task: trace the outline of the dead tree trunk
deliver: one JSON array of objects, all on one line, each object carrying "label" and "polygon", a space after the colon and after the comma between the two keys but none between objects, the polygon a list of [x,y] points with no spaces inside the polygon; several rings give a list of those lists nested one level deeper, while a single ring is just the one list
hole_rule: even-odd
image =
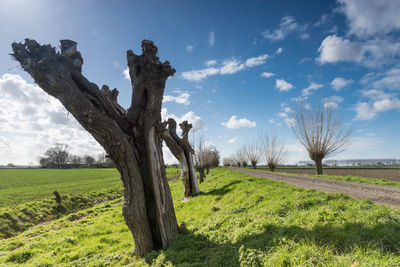
[{"label": "dead tree trunk", "polygon": [[181,139],[176,132],[176,123],[174,119],[170,118],[166,123],[165,121],[165,126],[168,125],[168,129],[165,129],[162,136],[163,140],[165,141],[171,152],[179,161],[181,166],[181,178],[183,182],[184,186],[184,194],[186,198],[190,196],[194,196],[198,195],[199,191],[199,187],[197,179],[197,175],[194,167],[193,156],[194,151],[190,144],[188,140],[188,133],[193,126],[186,121],[183,122],[179,125],[182,131]]},{"label": "dead tree trunk", "polygon": [[100,91],[98,86],[88,81],[81,73],[81,68],[83,61],[75,42],[68,40],[61,40],[61,53],[56,53],[56,49],[48,45],[39,45],[36,41],[27,39],[24,44],[12,43],[13,56],[45,92],[58,99],[64,106],[76,119],[104,148],[119,170],[124,187],[124,194],[123,213],[125,221],[132,233],[135,243],[136,254],[142,256],[151,250],[165,248],[177,232],[178,228],[171,195],[166,177],[162,152],[161,108],[165,82],[169,76],[173,75],[175,70],[171,68],[168,61],[161,63],[157,56],[157,47],[150,41],[142,41],[142,55],[135,55],[131,50],[127,51],[127,58],[133,91],[131,106],[126,112],[117,102],[118,91],[114,88],[111,92],[107,86],[103,86]]}]

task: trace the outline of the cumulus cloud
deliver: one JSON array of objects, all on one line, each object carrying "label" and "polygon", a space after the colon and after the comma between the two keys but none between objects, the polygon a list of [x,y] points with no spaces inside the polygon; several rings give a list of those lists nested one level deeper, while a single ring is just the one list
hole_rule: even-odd
[{"label": "cumulus cloud", "polygon": [[393,64],[400,57],[400,42],[390,39],[373,39],[365,41],[353,41],[334,35],[330,35],[323,40],[318,50],[320,56],[315,60],[321,64],[343,62],[355,62],[371,68],[375,68]]},{"label": "cumulus cloud", "polygon": [[[193,132],[197,132],[202,130],[206,130],[207,128],[204,123],[202,118],[194,113],[193,111],[190,111],[186,113],[179,117],[173,114],[169,114],[167,109],[166,108],[162,108],[161,112],[162,120],[165,121],[169,119],[167,118],[173,118],[178,124],[186,120],[190,123],[191,123],[193,127],[192,130]],[[178,129],[179,131],[179,126]]]},{"label": "cumulus cloud", "polygon": [[400,30],[400,22],[399,18],[400,10],[400,2],[395,0],[378,0],[380,1],[372,0],[337,0],[340,4],[340,9],[346,16],[349,23],[349,33],[362,38],[373,37],[377,35],[383,35]]},{"label": "cumulus cloud", "polygon": [[256,57],[252,57],[247,59],[243,61],[235,58],[223,60],[219,67],[213,67],[218,62],[214,61],[207,61],[206,64],[208,68],[183,72],[180,77],[189,81],[199,81],[211,76],[219,74],[222,75],[233,74],[245,69],[254,67],[260,65],[265,64],[268,57],[267,53]]},{"label": "cumulus cloud", "polygon": [[213,66],[217,64],[217,60],[209,60],[205,62],[205,65],[209,66]]},{"label": "cumulus cloud", "polygon": [[281,54],[283,52],[283,48],[281,47],[280,47],[276,50],[276,54]]},{"label": "cumulus cloud", "polygon": [[226,142],[230,144],[236,143],[236,142],[238,139],[238,137],[232,137],[234,138],[231,138]]},{"label": "cumulus cloud", "polygon": [[322,64],[329,63],[335,63],[341,61],[351,61],[360,62],[363,58],[363,53],[361,48],[361,44],[353,42],[347,39],[343,39],[335,35],[332,35],[325,38],[322,42],[318,50],[320,54],[319,58],[317,58],[317,61]]},{"label": "cumulus cloud", "polygon": [[313,92],[318,90],[324,86],[322,84],[318,84],[314,82],[311,82],[309,86],[306,88],[302,89],[302,96],[305,97],[303,96],[308,96],[312,94]]},{"label": "cumulus cloud", "polygon": [[284,16],[281,20],[281,21],[278,28],[274,30],[267,29],[261,33],[265,38],[270,40],[271,41],[277,41],[285,39],[289,34],[295,33],[302,35],[307,28],[307,26],[305,25],[299,25],[296,21],[292,16]]},{"label": "cumulus cloud", "polygon": [[294,88],[295,87],[291,84],[282,79],[276,79],[275,87],[281,92],[289,91],[290,90]]},{"label": "cumulus cloud", "polygon": [[58,100],[46,94],[38,86],[26,82],[21,76],[12,74],[4,74],[0,79],[0,107],[8,107],[2,109],[0,113],[0,164],[6,164],[10,162],[17,164],[28,164],[32,163],[37,164],[37,158],[45,152],[49,147],[53,146],[57,143],[65,143],[69,145],[70,152],[76,154],[86,154],[95,155],[104,152],[101,146],[79,124],[67,111]]},{"label": "cumulus cloud", "polygon": [[256,126],[256,124],[254,121],[252,122],[245,118],[239,119],[238,120],[236,115],[234,115],[226,122],[222,122],[221,125],[226,127],[230,129],[238,129],[244,127],[248,128],[252,128]]},{"label": "cumulus cloud", "polygon": [[334,90],[339,91],[343,88],[352,83],[353,83],[353,80],[351,79],[347,79],[347,80],[341,77],[336,77],[335,80],[334,78],[330,84],[333,88]]},{"label": "cumulus cloud", "polygon": [[263,72],[262,74],[261,72],[261,77],[268,78],[275,76],[275,73],[267,72]]},{"label": "cumulus cloud", "polygon": [[366,102],[358,102],[355,106],[354,110],[356,111],[356,115],[355,120],[370,120],[375,119],[380,112],[385,112],[391,110],[400,110],[400,100],[396,94],[383,92],[383,90],[372,89],[370,90],[365,90],[361,91],[361,95],[370,100]]},{"label": "cumulus cloud", "polygon": [[190,94],[185,92],[180,94],[176,96],[167,95],[163,96],[163,103],[170,102],[175,102],[179,104],[189,105],[190,104],[189,97],[190,99]]},{"label": "cumulus cloud", "polygon": [[340,103],[344,100],[342,97],[338,96],[330,96],[332,97],[324,98],[323,100],[323,104],[325,108],[331,108],[336,109],[338,108]]}]

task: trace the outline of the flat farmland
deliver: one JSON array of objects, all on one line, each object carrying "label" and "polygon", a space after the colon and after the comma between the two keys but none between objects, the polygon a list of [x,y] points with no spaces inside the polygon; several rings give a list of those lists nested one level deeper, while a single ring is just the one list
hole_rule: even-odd
[{"label": "flat farmland", "polygon": [[[400,181],[400,169],[384,168],[363,169],[359,168],[324,168],[324,174],[330,175],[353,176],[358,176],[371,178],[384,179],[395,181]],[[278,172],[282,172],[298,174],[307,175],[315,175],[315,169],[311,168],[279,168],[275,170]]]}]

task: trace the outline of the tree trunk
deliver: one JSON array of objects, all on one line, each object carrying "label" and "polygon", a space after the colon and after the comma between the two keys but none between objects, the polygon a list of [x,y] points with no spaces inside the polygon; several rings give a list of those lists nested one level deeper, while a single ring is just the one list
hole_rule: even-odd
[{"label": "tree trunk", "polygon": [[205,169],[203,168],[201,168],[197,171],[199,171],[199,181],[200,183],[204,182],[205,174]]},{"label": "tree trunk", "polygon": [[323,158],[317,158],[313,161],[315,162],[316,170],[316,174],[319,175],[323,174],[322,159]]},{"label": "tree trunk", "polygon": [[184,185],[184,194],[186,198],[190,196],[194,196],[198,195],[200,191],[197,179],[197,175],[194,167],[193,156],[194,151],[191,146],[188,140],[188,133],[193,126],[186,121],[185,121],[180,124],[180,128],[182,129],[182,133],[181,138],[177,135],[176,130],[176,123],[174,119],[170,118],[168,121],[163,123],[165,128],[166,125],[168,125],[168,129],[164,129],[162,137],[169,148],[172,154],[177,158],[180,163],[181,167],[181,178]]},{"label": "tree trunk", "polygon": [[138,256],[142,256],[154,249],[161,249],[166,247],[178,231],[177,223],[171,195],[166,177],[162,152],[161,133],[161,111],[162,97],[166,79],[176,71],[167,62],[161,63],[156,55],[158,50],[151,41],[142,41],[143,54],[139,56],[128,50],[127,57],[133,92],[131,107],[126,111],[117,102],[118,91],[115,89],[111,91],[104,84],[100,91],[96,84],[88,81],[81,73],[81,68],[83,61],[75,42],[68,40],[61,40],[61,54],[56,52],[50,45],[39,45],[36,41],[27,39],[23,44],[12,43],[13,56],[45,92],[57,98],[75,118],[103,147],[118,169],[124,186],[124,194],[123,213],[125,221],[132,233],[135,243],[135,251]]},{"label": "tree trunk", "polygon": [[209,173],[210,168],[208,166],[206,169],[206,175],[210,174]]}]

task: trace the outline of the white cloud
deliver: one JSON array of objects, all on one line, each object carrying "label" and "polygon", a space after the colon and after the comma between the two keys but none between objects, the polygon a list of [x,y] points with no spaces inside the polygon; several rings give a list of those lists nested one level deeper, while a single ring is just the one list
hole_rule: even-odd
[{"label": "white cloud", "polygon": [[281,20],[280,25],[279,23],[279,28],[274,30],[266,30],[261,33],[262,35],[263,36],[271,41],[277,41],[285,39],[289,34],[294,33],[298,33],[303,34],[307,27],[306,25],[299,25],[296,21],[292,16],[284,16]]},{"label": "white cloud", "polygon": [[215,32],[213,31],[212,30],[209,34],[209,46],[212,47],[214,46],[215,42]]},{"label": "white cloud", "polygon": [[252,128],[256,126],[256,124],[254,121],[252,122],[245,118],[239,119],[238,120],[236,115],[234,115],[226,122],[222,122],[221,125],[226,127],[230,129],[236,129],[244,127],[251,128]]},{"label": "white cloud", "polygon": [[230,144],[236,143],[236,142],[238,139],[238,137],[234,137],[230,139],[226,142]]},{"label": "white cloud", "polygon": [[325,108],[331,108],[336,109],[338,108],[340,103],[344,100],[342,97],[338,96],[330,96],[332,97],[325,98],[323,99],[323,103]]},{"label": "white cloud", "polygon": [[175,102],[179,104],[189,105],[190,104],[189,97],[190,99],[190,94],[188,93],[181,93],[180,95],[176,96],[167,95],[163,96],[163,103],[170,102]]},{"label": "white cloud", "polygon": [[323,87],[323,85],[322,84],[318,84],[314,82],[311,82],[309,86],[306,88],[302,89],[302,96],[307,96],[311,95],[313,91],[316,91]]},{"label": "white cloud", "polygon": [[276,82],[275,87],[281,92],[288,91],[294,88],[295,87],[291,84],[282,79],[276,79]]},{"label": "white cloud", "polygon": [[308,33],[303,33],[300,35],[300,39],[305,40],[310,38],[310,34]]},{"label": "white cloud", "polygon": [[209,66],[213,66],[217,64],[217,60],[209,60],[205,62],[205,65]]},{"label": "white cloud", "polygon": [[281,54],[283,52],[283,48],[281,47],[280,47],[276,50],[276,54]]},{"label": "white cloud", "polygon": [[377,114],[376,113],[370,105],[369,103],[363,102],[358,102],[355,107],[356,115],[355,120],[371,120],[375,118]]},{"label": "white cloud", "polygon": [[53,146],[57,143],[65,143],[69,145],[69,152],[80,155],[85,154],[96,155],[104,151],[91,135],[84,130],[74,118],[67,111],[58,100],[50,96],[37,86],[26,82],[20,75],[4,74],[0,79],[0,106],[5,107],[0,112],[0,164],[6,164],[10,162],[17,164],[27,164],[32,163],[37,164],[37,158],[43,154],[48,148]]},{"label": "white cloud", "polygon": [[367,102],[358,102],[355,106],[354,110],[356,111],[356,115],[355,120],[371,120],[377,117],[378,113],[387,111],[392,110],[400,110],[400,100],[395,93],[387,93],[382,90],[372,89],[370,90],[362,90],[361,95],[370,100]]},{"label": "white cloud", "polygon": [[[203,69],[188,71],[182,73],[180,77],[189,81],[199,81],[211,76],[219,74],[224,75],[229,74],[233,74],[245,69],[254,67],[260,65],[265,64],[268,57],[267,53],[257,57],[253,57],[249,58],[244,61],[235,58],[223,60],[219,67],[210,67]],[[207,61],[205,65],[212,66],[217,65],[214,59],[213,61]]]},{"label": "white cloud", "polygon": [[268,78],[275,76],[275,73],[267,72],[263,72],[262,74],[261,72],[261,77]]},{"label": "white cloud", "polygon": [[335,35],[330,35],[323,40],[318,50],[320,54],[317,60],[320,64],[331,63],[335,63],[343,61],[360,63],[361,64],[368,67],[375,68],[395,63],[400,55],[400,43],[390,39],[373,39],[362,42],[353,42],[348,39],[341,38]]},{"label": "white cloud", "polygon": [[124,78],[130,80],[129,68],[128,67],[124,69],[123,72]]},{"label": "white cloud", "polygon": [[186,47],[186,51],[189,53],[191,53],[193,51],[194,47],[195,46],[189,45]]},{"label": "white cloud", "polygon": [[321,45],[317,51],[321,53],[318,59],[317,57],[317,61],[322,64],[329,63],[335,63],[341,61],[351,61],[360,62],[363,58],[363,54],[361,44],[352,42],[347,39],[343,39],[335,35],[332,35],[327,37],[322,41]]},{"label": "white cloud", "polygon": [[396,67],[390,69],[384,73],[384,77],[374,82],[373,85],[376,88],[385,88],[397,90],[400,90],[400,68],[396,68]]},{"label": "white cloud", "polygon": [[334,90],[339,91],[344,87],[345,87],[350,84],[354,82],[352,81],[354,80],[350,79],[347,80],[341,77],[337,77],[329,84],[332,86]]},{"label": "white cloud", "polygon": [[203,130],[206,130],[207,128],[204,123],[202,118],[198,116],[192,111],[190,111],[186,113],[179,117],[173,114],[169,114],[167,109],[166,108],[162,108],[161,112],[162,120],[165,121],[169,119],[167,118],[173,118],[178,124],[186,120],[190,123],[191,123],[193,127],[191,131],[196,132]]},{"label": "white cloud", "polygon": [[400,30],[400,22],[399,18],[400,10],[400,1],[394,0],[337,0],[341,5],[340,9],[346,16],[349,22],[350,31],[348,32],[362,38],[369,37],[373,37],[377,35],[383,35]]}]

